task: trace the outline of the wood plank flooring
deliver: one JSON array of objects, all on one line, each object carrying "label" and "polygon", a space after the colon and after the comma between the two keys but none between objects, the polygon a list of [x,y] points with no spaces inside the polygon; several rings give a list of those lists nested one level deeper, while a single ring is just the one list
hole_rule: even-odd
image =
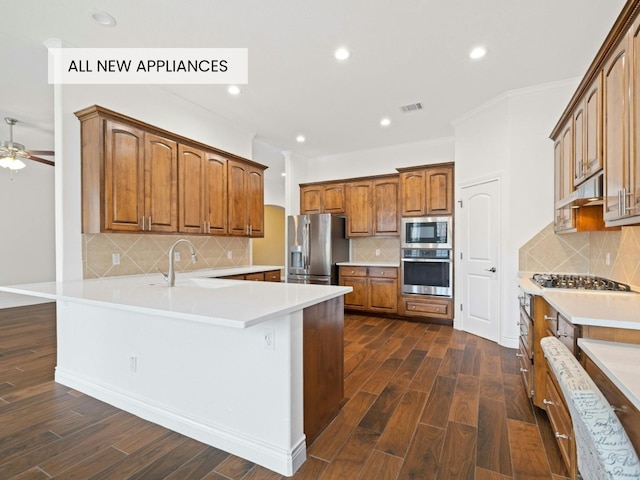
[{"label": "wood plank flooring", "polygon": [[[533,479],[559,479],[567,477],[546,414],[530,404],[519,376],[515,351],[448,327],[357,315],[345,315],[345,391],[348,398],[341,412],[308,449],[308,460],[293,478],[300,480],[474,479],[479,480]],[[143,420],[52,381],[56,356],[54,304],[0,310],[0,480],[65,479],[277,480],[284,477],[252,463]]]}]

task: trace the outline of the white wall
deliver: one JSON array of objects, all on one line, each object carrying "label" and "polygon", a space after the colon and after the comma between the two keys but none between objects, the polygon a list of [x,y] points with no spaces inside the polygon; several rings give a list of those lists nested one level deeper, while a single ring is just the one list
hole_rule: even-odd
[{"label": "white wall", "polygon": [[265,205],[275,205],[285,207],[285,179],[282,175],[285,171],[285,162],[283,152],[278,148],[254,138],[252,148],[252,159],[256,162],[269,167],[265,172],[264,177],[264,201]]},{"label": "white wall", "polygon": [[62,153],[60,169],[62,192],[58,203],[56,224],[59,229],[58,238],[60,245],[57,252],[57,279],[62,280],[82,279],[80,141],[80,124],[73,112],[96,104],[161,128],[241,156],[251,159],[253,133],[221,118],[209,111],[169,93],[160,87],[152,86],[112,85],[82,86],[70,85],[60,88],[56,95],[56,100],[60,106],[56,116],[56,149]]},{"label": "white wall", "polygon": [[[507,93],[469,113],[455,122],[456,197],[460,196],[460,186],[491,175],[501,176],[502,182],[503,202],[502,206],[501,269],[502,288],[501,295],[501,311],[502,319],[500,344],[516,347],[518,334],[516,324],[518,316],[517,291],[518,249],[553,219],[553,144],[548,137],[577,86],[577,79]],[[457,288],[462,288],[458,281]]]},{"label": "white wall", "polygon": [[[5,285],[55,280],[55,247],[54,224],[54,167],[25,159],[26,168],[12,174],[8,169],[0,169],[0,284]],[[25,145],[26,149],[53,149],[53,133],[21,122],[14,127],[14,141]],[[0,296],[0,308],[23,305],[41,302],[37,299],[3,292]],[[9,140],[9,130],[3,119],[8,116],[15,117],[20,121],[28,122],[19,112],[0,111],[0,140]]]}]

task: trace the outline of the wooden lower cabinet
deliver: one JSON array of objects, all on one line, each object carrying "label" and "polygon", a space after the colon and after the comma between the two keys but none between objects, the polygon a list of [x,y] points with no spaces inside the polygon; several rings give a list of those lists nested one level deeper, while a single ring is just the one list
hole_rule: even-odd
[{"label": "wooden lower cabinet", "polygon": [[281,282],[281,274],[280,270],[270,270],[270,271],[242,274],[219,277],[219,278],[226,279],[239,280],[254,281]]},{"label": "wooden lower cabinet", "polygon": [[544,401],[547,408],[547,413],[565,465],[569,474],[569,478],[573,480],[577,479],[577,462],[576,447],[570,414],[561,391],[554,377],[551,369],[547,366],[547,373],[545,379],[545,383],[546,397]]},{"label": "wooden lower cabinet", "polygon": [[345,295],[345,308],[354,310],[397,314],[397,307],[398,285],[397,281],[398,269],[394,267],[387,267],[341,266],[339,270],[340,285],[353,287],[353,291]]}]

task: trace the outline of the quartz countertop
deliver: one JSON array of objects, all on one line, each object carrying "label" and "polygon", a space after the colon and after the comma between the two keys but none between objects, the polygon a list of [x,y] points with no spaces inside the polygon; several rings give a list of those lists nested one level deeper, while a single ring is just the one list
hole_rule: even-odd
[{"label": "quartz countertop", "polygon": [[229,327],[246,328],[266,320],[272,319],[351,292],[352,287],[246,281],[214,278],[216,277],[277,269],[281,267],[256,266],[234,268],[201,270],[176,273],[176,286],[169,288],[160,274],[152,274],[57,282],[48,282],[22,285],[0,286],[0,290],[65,302],[74,302],[201,322]]},{"label": "quartz countertop", "polygon": [[578,345],[633,404],[640,411],[640,345],[635,345],[622,343],[580,338],[578,341]]},{"label": "quartz countertop", "polygon": [[375,267],[393,267],[398,268],[400,263],[392,262],[384,262],[362,261],[350,261],[348,262],[340,262],[336,264],[339,266],[352,266]]},{"label": "quartz countertop", "polygon": [[640,330],[640,295],[635,292],[616,292],[543,288],[534,283],[529,277],[520,277],[518,281],[521,288],[527,293],[541,296],[564,317],[574,324]]}]

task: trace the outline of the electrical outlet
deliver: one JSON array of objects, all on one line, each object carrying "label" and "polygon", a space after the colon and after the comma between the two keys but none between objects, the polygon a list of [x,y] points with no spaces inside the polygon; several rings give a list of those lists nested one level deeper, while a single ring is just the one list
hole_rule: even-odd
[{"label": "electrical outlet", "polygon": [[608,267],[610,265],[611,261],[611,259],[610,252],[606,252],[605,257],[605,263]]},{"label": "electrical outlet", "polygon": [[375,251],[375,255],[378,256],[380,256],[380,249],[376,249]]},{"label": "electrical outlet", "polygon": [[115,265],[119,265],[120,263],[120,254],[118,253],[113,253],[112,256],[112,264]]},{"label": "electrical outlet", "polygon": [[137,372],[137,356],[135,355],[130,355],[129,360],[129,368],[131,372]]},{"label": "electrical outlet", "polygon": [[174,261],[180,261],[180,252],[176,251],[174,251]]},{"label": "electrical outlet", "polygon": [[275,348],[275,333],[274,329],[270,328],[265,328],[264,331],[264,348],[274,350]]},{"label": "electrical outlet", "polygon": [[228,259],[232,259],[232,252],[230,249],[227,253],[227,257]]}]

